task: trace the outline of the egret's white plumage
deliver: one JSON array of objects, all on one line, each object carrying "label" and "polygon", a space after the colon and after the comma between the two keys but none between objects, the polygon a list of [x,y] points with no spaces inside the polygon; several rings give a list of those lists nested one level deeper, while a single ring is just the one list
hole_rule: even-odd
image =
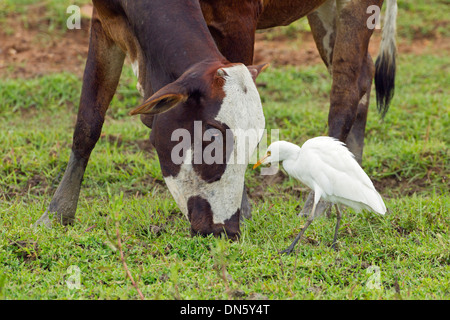
[{"label": "egret's white plumage", "polygon": [[[266,156],[256,163],[254,168],[263,163],[282,162],[283,167],[289,175],[297,179],[314,191],[314,205],[307,224],[287,252],[291,251],[307,227],[314,218],[315,207],[321,198],[335,204],[343,204],[352,208],[358,212],[364,209],[385,215],[386,209],[385,204],[370,179],[355,159],[353,155],[342,142],[334,138],[324,136],[310,139],[305,142],[301,148],[296,145],[286,141],[278,141],[271,144],[267,150]],[[335,239],[340,219],[340,213],[337,206],[338,214],[338,224],[336,228]]]}]

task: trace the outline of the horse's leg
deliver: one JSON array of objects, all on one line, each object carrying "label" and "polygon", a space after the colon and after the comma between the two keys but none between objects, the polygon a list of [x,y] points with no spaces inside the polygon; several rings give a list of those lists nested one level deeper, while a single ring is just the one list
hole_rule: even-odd
[{"label": "horse's leg", "polygon": [[56,213],[57,221],[65,225],[74,221],[83,176],[91,153],[100,136],[106,112],[117,87],[125,56],[124,52],[107,36],[100,23],[95,8],[94,10],[91,27],[89,50],[84,75],[80,104],[73,139],[72,152],[64,175],[55,193],[47,210],[35,224],[35,226],[42,224],[50,226],[51,220],[51,215]]}]

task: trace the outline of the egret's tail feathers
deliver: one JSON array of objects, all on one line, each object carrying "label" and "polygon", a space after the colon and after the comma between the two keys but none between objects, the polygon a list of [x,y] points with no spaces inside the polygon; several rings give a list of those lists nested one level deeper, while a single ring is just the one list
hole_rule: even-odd
[{"label": "egret's tail feathers", "polygon": [[377,207],[372,207],[373,211],[379,214],[384,215],[385,215],[386,211],[386,207],[383,201],[383,200],[380,199],[380,202],[375,206]]},{"label": "egret's tail feathers", "polygon": [[396,27],[397,5],[397,0],[388,0],[385,17],[385,22],[383,27],[382,38],[379,55],[376,60],[375,67],[375,80],[374,78],[376,92],[377,106],[382,118],[384,117],[388,110],[389,106],[394,94],[395,86],[396,64],[396,55],[397,51],[396,46]]},{"label": "egret's tail feathers", "polygon": [[370,186],[366,185],[359,185],[360,191],[359,190],[360,196],[359,202],[360,200],[363,205],[364,209],[383,215],[386,213],[386,207],[382,198],[380,194],[376,190],[371,181],[370,182]]},{"label": "egret's tail feathers", "polygon": [[373,211],[379,214],[384,215],[386,212],[386,207],[382,198],[379,193],[375,190],[373,190],[373,193],[369,201],[368,202],[368,206],[370,207],[371,211]]}]

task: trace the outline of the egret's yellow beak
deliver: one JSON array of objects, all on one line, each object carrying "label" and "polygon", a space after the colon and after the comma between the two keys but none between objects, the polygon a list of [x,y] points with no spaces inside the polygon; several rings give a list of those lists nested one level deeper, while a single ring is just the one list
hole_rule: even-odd
[{"label": "egret's yellow beak", "polygon": [[264,161],[271,155],[267,154],[265,156],[258,160],[256,164],[253,167],[253,169],[257,168],[259,166],[264,163]]}]

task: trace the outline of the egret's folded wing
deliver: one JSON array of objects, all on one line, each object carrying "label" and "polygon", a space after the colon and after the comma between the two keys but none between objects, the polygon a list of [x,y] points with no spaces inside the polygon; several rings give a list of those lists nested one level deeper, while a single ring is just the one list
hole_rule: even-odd
[{"label": "egret's folded wing", "polygon": [[364,204],[379,213],[384,214],[386,210],[384,203],[381,197],[375,189],[371,180],[357,162],[352,154],[342,142],[330,137],[318,137],[309,140],[302,146],[301,161],[303,164],[303,176],[307,175],[322,189],[324,194],[341,200],[346,199],[358,203]]}]

